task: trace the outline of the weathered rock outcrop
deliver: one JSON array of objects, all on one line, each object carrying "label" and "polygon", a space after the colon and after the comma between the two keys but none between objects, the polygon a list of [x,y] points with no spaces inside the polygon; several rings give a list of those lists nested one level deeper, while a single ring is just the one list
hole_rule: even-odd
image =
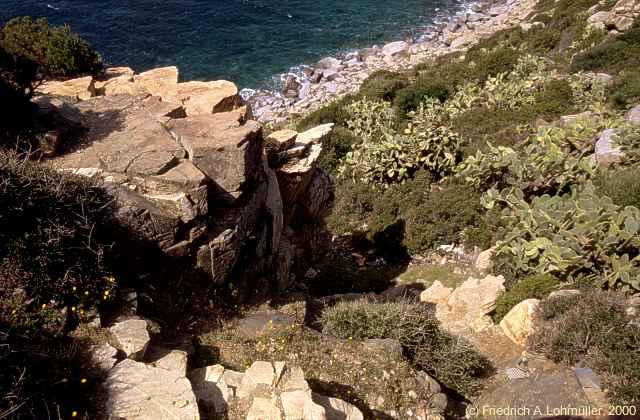
[{"label": "weathered rock outcrop", "polygon": [[[247,110],[241,107],[235,86],[228,82],[198,82],[178,83],[177,68],[155,69],[134,77],[127,69],[111,72],[113,77],[102,83],[103,92],[114,81],[136,85],[129,92],[146,92],[141,94],[102,95],[75,103],[64,102],[65,109],[72,109],[79,124],[88,130],[80,142],[62,144],[53,164],[59,169],[101,179],[115,199],[115,213],[123,226],[157,247],[170,257],[190,261],[192,266],[209,275],[215,283],[222,284],[232,279],[247,282],[265,279],[284,289],[296,275],[295,265],[299,262],[309,262],[318,257],[326,238],[324,219],[333,199],[330,178],[315,165],[322,149],[322,140],[332,129],[332,125],[324,125],[300,134],[292,131],[269,136],[266,149],[262,127],[254,121],[246,120]],[[49,102],[49,112],[57,107]]]}]

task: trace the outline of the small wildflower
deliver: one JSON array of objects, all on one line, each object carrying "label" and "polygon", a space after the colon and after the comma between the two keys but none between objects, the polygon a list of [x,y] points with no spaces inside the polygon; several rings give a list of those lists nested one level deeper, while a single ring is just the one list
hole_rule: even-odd
[{"label": "small wildflower", "polygon": [[80,383],[84,384],[85,382],[86,384],[87,380],[86,378],[82,378],[80,381]]},{"label": "small wildflower", "polygon": [[76,307],[74,306],[71,307],[72,312],[76,312]]},{"label": "small wildflower", "polygon": [[349,335],[348,340],[353,340],[353,338],[354,337],[350,336]]},{"label": "small wildflower", "polygon": [[104,290],[104,295],[107,296],[111,293],[107,290],[105,292]]},{"label": "small wildflower", "polygon": [[46,309],[47,305],[46,304],[42,304],[41,308],[42,306],[42,309]]},{"label": "small wildflower", "polygon": [[71,414],[72,417],[77,417],[78,413],[77,411],[73,411]]},{"label": "small wildflower", "polygon": [[77,289],[76,285],[75,287],[74,285],[72,288],[73,291],[76,291]]},{"label": "small wildflower", "polygon": [[85,290],[84,295],[88,295],[89,293],[90,292],[86,291]]}]

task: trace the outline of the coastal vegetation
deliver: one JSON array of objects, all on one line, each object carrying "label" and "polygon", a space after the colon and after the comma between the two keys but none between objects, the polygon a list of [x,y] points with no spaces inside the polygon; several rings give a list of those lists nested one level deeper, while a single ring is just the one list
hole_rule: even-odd
[{"label": "coastal vegetation", "polygon": [[[219,364],[225,368],[248,369],[258,360],[300,364],[313,391],[345,399],[373,419],[382,412],[401,418],[425,393],[424,374],[460,405],[470,404],[482,391],[496,367],[480,352],[478,343],[444,327],[445,306],[464,306],[475,318],[458,320],[466,328],[499,328],[523,302],[535,300],[541,325],[521,344],[566,367],[587,367],[600,376],[609,402],[636,407],[640,402],[640,329],[637,299],[640,283],[640,122],[628,112],[640,103],[640,22],[618,35],[587,23],[591,12],[610,10],[613,4],[584,0],[539,1],[529,27],[517,26],[494,34],[463,51],[442,55],[402,72],[384,70],[372,73],[355,94],[345,96],[289,124],[300,132],[329,122],[336,125],[323,141],[318,163],[324,171],[307,182],[334,183],[324,193],[334,206],[326,221],[335,246],[314,268],[305,268],[278,298],[296,299],[295,315],[269,318],[264,332],[252,324],[244,330],[230,317],[294,307],[273,301],[239,308],[234,299],[242,293],[234,283],[212,285],[215,268],[228,262],[226,253],[214,262],[214,250],[222,240],[237,246],[233,257],[248,271],[253,261],[241,252],[235,232],[225,231],[207,244],[206,264],[211,271],[206,285],[182,272],[168,286],[156,284],[150,270],[141,275],[128,269],[120,237],[141,254],[135,235],[115,220],[114,199],[102,184],[37,162],[37,136],[43,128],[34,123],[34,91],[42,81],[100,74],[101,57],[67,27],[51,28],[46,21],[21,18],[8,22],[0,37],[0,96],[10,99],[0,105],[0,317],[0,344],[10,349],[0,354],[0,417],[44,418],[62,407],[61,417],[91,418],[101,401],[89,398],[99,393],[80,366],[78,348],[107,343],[106,331],[96,326],[102,312],[114,309],[122,283],[136,284],[134,278],[166,292],[164,298],[181,308],[180,321],[194,328],[188,338],[166,335],[184,351],[184,370]],[[492,252],[491,266],[451,266],[445,250],[462,250],[463,258],[485,249]],[[486,297],[479,281],[500,282],[478,313],[456,291],[466,277],[475,302]],[[251,168],[265,178],[276,177],[266,166],[287,154],[273,141],[270,150],[279,152]],[[266,254],[269,227],[247,233],[251,245]],[[286,217],[303,226],[313,207],[296,206]],[[399,345],[399,349],[361,350],[371,339]],[[267,280],[252,278],[245,292],[255,298]],[[269,261],[273,266],[294,258],[293,247]],[[216,205],[239,198],[229,194],[204,203]],[[191,238],[202,234],[185,223],[182,234]],[[264,200],[247,211],[278,207]],[[288,132],[284,143],[295,143],[303,134]],[[291,230],[280,208],[279,230]],[[140,293],[148,308],[163,305]],[[438,414],[460,415],[452,405]],[[172,247],[172,265],[182,252]],[[260,188],[274,187],[260,177]],[[325,233],[313,230],[304,239]],[[319,144],[307,144],[304,153]]]}]

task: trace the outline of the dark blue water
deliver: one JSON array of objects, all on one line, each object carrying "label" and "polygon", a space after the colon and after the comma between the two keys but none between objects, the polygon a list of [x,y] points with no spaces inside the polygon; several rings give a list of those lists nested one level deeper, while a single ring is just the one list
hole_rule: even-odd
[{"label": "dark blue water", "polygon": [[461,0],[42,0],[0,0],[0,24],[17,15],[43,16],[55,24],[69,23],[73,30],[88,39],[109,65],[127,65],[138,71],[160,66],[176,65],[180,68],[182,80],[201,80],[230,79],[243,87],[259,87],[269,83],[273,75],[288,71],[291,67],[305,63],[312,63],[325,56],[350,49],[403,38],[412,35],[432,22],[438,13],[456,10]]}]

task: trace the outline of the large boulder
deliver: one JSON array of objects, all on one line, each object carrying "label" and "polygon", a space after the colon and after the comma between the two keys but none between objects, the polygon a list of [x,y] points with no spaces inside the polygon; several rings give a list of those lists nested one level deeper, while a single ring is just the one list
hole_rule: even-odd
[{"label": "large boulder", "polygon": [[441,322],[444,328],[455,334],[471,331],[479,331],[493,324],[488,316],[495,308],[496,300],[505,290],[504,283],[505,279],[501,276],[493,276],[489,275],[482,279],[478,279],[471,277],[453,291],[445,303],[436,304],[436,316]]},{"label": "large boulder", "polygon": [[421,302],[437,304],[446,304],[453,290],[452,288],[448,288],[443,285],[439,280],[435,280],[430,287],[421,292],[420,297]]},{"label": "large boulder", "polygon": [[636,105],[636,106],[629,110],[625,115],[625,120],[630,123],[636,125],[640,125],[640,105]]},{"label": "large boulder", "polygon": [[527,299],[514,306],[504,317],[500,322],[500,326],[505,335],[511,339],[515,343],[526,348],[529,338],[535,333],[540,321],[539,316],[539,309],[540,301],[537,299]]},{"label": "large boulder", "polygon": [[231,111],[240,105],[241,100],[238,94],[238,88],[234,83],[223,80],[206,82],[193,81],[178,84],[177,91],[180,102],[184,105],[186,112],[188,116],[194,116],[202,114],[207,114]]},{"label": "large boulder", "polygon": [[177,372],[147,365],[131,360],[125,360],[110,370],[103,384],[107,398],[105,413],[108,418],[134,420],[199,420],[200,416],[196,399],[188,379]]}]

